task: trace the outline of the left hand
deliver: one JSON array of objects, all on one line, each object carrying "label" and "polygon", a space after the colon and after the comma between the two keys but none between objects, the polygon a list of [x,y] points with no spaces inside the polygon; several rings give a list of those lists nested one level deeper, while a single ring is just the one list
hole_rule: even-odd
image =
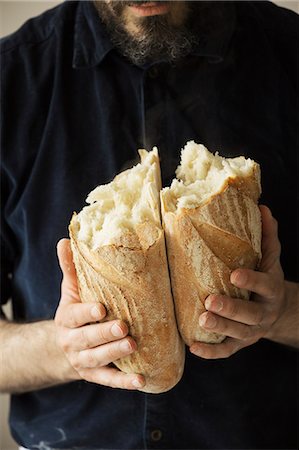
[{"label": "left hand", "polygon": [[238,269],[231,273],[231,283],[240,288],[244,288],[254,293],[250,301],[213,294],[207,297],[205,304],[207,311],[200,315],[200,325],[208,331],[212,331],[227,336],[221,344],[209,344],[197,342],[190,347],[190,351],[200,357],[208,359],[226,358],[243,348],[253,344],[270,333],[272,327],[284,312],[286,307],[284,274],[280,262],[280,245],[277,232],[277,221],[273,218],[270,210],[265,206],[261,206],[262,224],[262,260],[258,271],[246,269]]}]

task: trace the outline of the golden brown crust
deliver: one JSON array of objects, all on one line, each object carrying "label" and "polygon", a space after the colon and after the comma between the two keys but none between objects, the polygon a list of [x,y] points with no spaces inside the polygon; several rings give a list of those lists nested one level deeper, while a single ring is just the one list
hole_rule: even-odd
[{"label": "golden brown crust", "polygon": [[77,240],[71,223],[69,228],[74,261],[77,273],[80,294],[82,301],[99,301],[107,308],[107,316],[105,320],[118,319],[124,320],[128,325],[131,335],[136,341],[138,349],[133,354],[119,360],[114,364],[126,373],[141,373],[145,376],[146,384],[142,390],[146,392],[157,393],[169,390],[179,381],[182,375],[184,366],[184,345],[177,330],[168,272],[163,231],[151,223],[147,223],[137,226],[138,246],[134,238],[132,248],[132,235],[122,235],[122,245],[109,245],[101,247],[95,251],[90,250],[86,244]]},{"label": "golden brown crust", "polygon": [[248,299],[249,295],[247,291],[236,288],[230,282],[230,275],[233,270],[239,267],[256,268],[261,258],[261,225],[260,212],[256,202],[257,192],[247,188],[242,192],[242,183],[234,181],[226,184],[222,192],[210,197],[209,201],[197,208],[191,209],[184,209],[177,213],[169,212],[162,192],[161,196],[163,224],[165,231],[172,288],[179,330],[186,344],[190,345],[196,341],[215,343],[223,341],[224,337],[213,333],[208,333],[199,326],[199,315],[205,311],[204,303],[207,296],[213,293],[223,294],[233,297]]}]

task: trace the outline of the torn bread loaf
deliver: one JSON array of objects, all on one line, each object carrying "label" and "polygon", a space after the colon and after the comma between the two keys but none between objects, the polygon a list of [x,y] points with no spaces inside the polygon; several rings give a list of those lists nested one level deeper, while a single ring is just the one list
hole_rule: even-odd
[{"label": "torn bread loaf", "polygon": [[235,287],[230,283],[230,275],[233,270],[241,267],[255,269],[258,265],[261,258],[261,222],[260,213],[257,203],[261,192],[259,164],[242,156],[230,159],[209,152],[206,148],[191,141],[187,143],[181,154],[181,162],[176,171],[177,179],[173,180],[170,188],[166,188],[161,191],[161,203],[163,224],[165,231],[172,288],[179,331],[188,346],[197,341],[212,343],[220,343],[225,337],[212,332],[208,332],[199,326],[199,315],[205,311],[204,302],[209,293],[223,294],[233,297],[249,299],[249,292]]},{"label": "torn bread loaf", "polygon": [[107,315],[105,320],[120,319],[126,322],[129,328],[129,334],[137,341],[137,350],[132,354],[115,362],[116,367],[127,373],[140,373],[145,376],[146,382],[143,392],[158,393],[171,389],[181,378],[184,365],[184,345],[178,333],[173,304],[166,255],[164,233],[161,225],[159,193],[161,186],[158,152],[156,148],[151,152],[140,150],[141,163],[121,173],[110,184],[99,186],[89,194],[87,201],[90,205],[83,208],[79,214],[73,216],[69,229],[81,300],[85,302],[99,301],[107,308]]}]

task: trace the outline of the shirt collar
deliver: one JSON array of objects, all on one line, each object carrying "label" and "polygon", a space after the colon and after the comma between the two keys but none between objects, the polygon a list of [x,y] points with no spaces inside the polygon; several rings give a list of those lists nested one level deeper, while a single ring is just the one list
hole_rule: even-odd
[{"label": "shirt collar", "polygon": [[[73,68],[84,68],[93,67],[101,63],[107,54],[113,49],[113,45],[110,40],[94,6],[93,1],[79,1],[75,21],[74,43],[73,54]],[[217,7],[218,14],[211,17],[211,20],[208,31],[201,35],[197,46],[192,53],[194,55],[205,57],[212,63],[217,63],[223,60],[230,42],[235,26],[235,10],[233,2],[215,2],[207,2],[212,3],[211,8],[215,8],[217,3]]]},{"label": "shirt collar", "polygon": [[209,16],[209,24],[206,30],[201,34],[200,29],[199,32],[200,39],[197,47],[194,49],[193,54],[207,58],[210,63],[217,63],[223,61],[229,46],[233,34],[235,29],[236,21],[236,14],[234,2],[225,2],[211,1],[209,2],[204,2],[208,8],[206,12]]},{"label": "shirt collar", "polygon": [[101,63],[109,51],[113,49],[113,46],[98,15],[97,11],[92,1],[79,1],[75,21],[73,57],[73,68],[84,68],[93,67]]}]

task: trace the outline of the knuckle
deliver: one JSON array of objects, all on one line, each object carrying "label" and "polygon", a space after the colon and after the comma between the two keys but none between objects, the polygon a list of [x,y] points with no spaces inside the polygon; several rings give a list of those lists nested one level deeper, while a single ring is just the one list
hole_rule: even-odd
[{"label": "knuckle", "polygon": [[262,323],[264,318],[264,313],[262,309],[257,307],[253,313],[253,325],[258,325]]},{"label": "knuckle", "polygon": [[86,350],[84,351],[79,353],[81,361],[84,367],[88,368],[92,368],[96,366],[97,364],[97,362],[93,350]]},{"label": "knuckle", "polygon": [[114,372],[107,371],[103,376],[102,374],[102,380],[106,386],[111,386],[109,387],[116,388],[121,387],[121,382],[120,384],[119,379],[120,375],[118,373]]},{"label": "knuckle", "polygon": [[71,347],[71,341],[68,336],[68,334],[65,329],[61,329],[56,335],[56,341],[57,345],[61,348],[64,353],[68,353],[70,351]]},{"label": "knuckle", "polygon": [[82,366],[76,368],[73,364],[73,368],[78,372],[82,379],[83,380],[94,383],[97,383],[97,381],[93,373],[89,369],[85,369],[81,367]]},{"label": "knuckle", "polygon": [[94,351],[92,350],[87,350],[86,353],[86,361],[87,367],[95,367],[97,365],[97,361],[95,357]]},{"label": "knuckle", "polygon": [[242,327],[241,338],[241,339],[246,341],[250,340],[253,336],[254,331],[253,330],[251,326],[244,325],[244,327]]},{"label": "knuckle", "polygon": [[82,327],[80,330],[80,334],[79,338],[82,346],[83,347],[87,349],[91,347],[92,346],[87,332],[86,327]]},{"label": "knuckle", "polygon": [[236,318],[239,312],[239,306],[237,302],[232,299],[230,299],[227,303],[227,309],[229,314],[232,319]]},{"label": "knuckle", "polygon": [[68,309],[68,317],[69,327],[71,328],[75,328],[79,326],[79,325],[76,313],[76,309],[75,305],[70,305]]},{"label": "knuckle", "polygon": [[82,369],[82,364],[81,362],[78,354],[73,353],[68,356],[68,359],[71,365],[74,369],[78,371],[78,370]]},{"label": "knuckle", "polygon": [[119,346],[115,346],[114,344],[110,344],[107,346],[106,353],[107,359],[111,362],[112,362],[119,358],[120,356]]},{"label": "knuckle", "polygon": [[221,319],[217,319],[217,329],[216,331],[222,334],[227,335],[227,333],[230,327],[230,324],[228,320],[219,318]]},{"label": "knuckle", "polygon": [[97,327],[98,336],[103,343],[107,343],[112,341],[113,336],[111,332],[111,326],[106,323],[100,323],[102,324],[98,324]]},{"label": "knuckle", "polygon": [[80,362],[78,353],[70,351],[70,352],[66,354],[67,359],[70,364],[74,369],[78,371],[79,370],[83,367],[82,366]]},{"label": "knuckle", "polygon": [[70,343],[69,341],[65,339],[61,339],[60,342],[60,346],[64,353],[69,353],[69,352],[71,348]]}]

